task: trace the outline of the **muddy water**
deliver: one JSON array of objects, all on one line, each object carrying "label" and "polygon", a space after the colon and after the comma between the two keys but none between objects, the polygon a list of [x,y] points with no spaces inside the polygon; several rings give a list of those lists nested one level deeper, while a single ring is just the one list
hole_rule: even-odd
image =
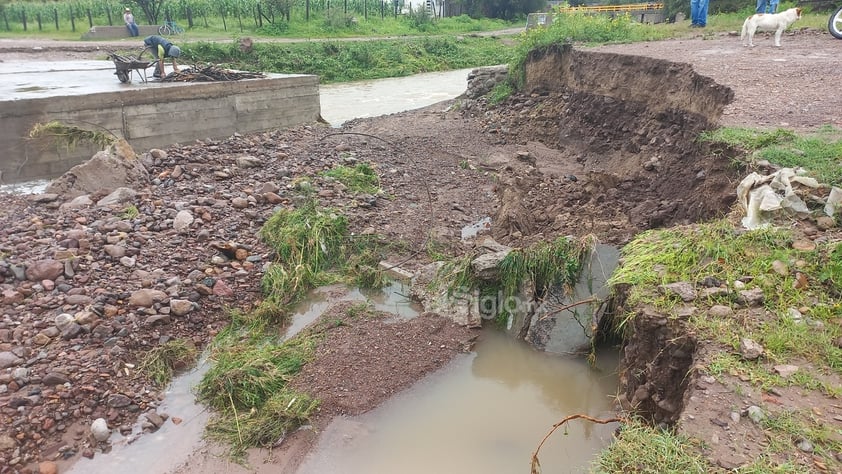
[{"label": "muddy water", "polygon": [[467,77],[472,69],[461,69],[461,70],[427,73],[401,78],[394,78],[320,86],[321,116],[332,125],[336,127],[351,119],[385,115],[423,107],[445,100],[455,98],[466,91]]},{"label": "muddy water", "polygon": [[[423,474],[436,472],[506,474],[529,471],[531,455],[551,425],[569,415],[579,413],[600,417],[611,417],[611,394],[616,393],[617,351],[607,351],[600,354],[595,368],[588,367],[583,359],[558,357],[539,352],[496,331],[485,330],[473,353],[462,357],[366,415],[353,418],[338,418],[323,432],[318,446],[301,467],[297,474]],[[594,425],[576,422],[572,424],[565,435],[560,430],[542,448],[540,459],[544,472],[563,473],[585,472],[595,453],[606,446],[616,425]]]}]

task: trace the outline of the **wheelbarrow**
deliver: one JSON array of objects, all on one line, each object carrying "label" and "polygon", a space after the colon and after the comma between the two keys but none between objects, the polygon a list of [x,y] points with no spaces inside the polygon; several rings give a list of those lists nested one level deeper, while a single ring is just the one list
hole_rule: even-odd
[{"label": "wheelbarrow", "polygon": [[144,49],[136,56],[127,56],[118,54],[114,52],[108,52],[109,58],[114,62],[116,70],[115,74],[121,83],[127,83],[131,81],[132,72],[136,72],[143,82],[147,82],[146,69],[155,63],[154,59],[149,61],[141,59]]}]

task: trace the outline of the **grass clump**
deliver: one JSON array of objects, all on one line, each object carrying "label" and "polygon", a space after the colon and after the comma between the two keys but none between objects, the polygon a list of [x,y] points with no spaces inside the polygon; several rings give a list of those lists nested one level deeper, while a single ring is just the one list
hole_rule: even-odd
[{"label": "grass clump", "polygon": [[363,162],[352,167],[341,165],[335,167],[322,173],[321,174],[335,179],[347,187],[352,192],[356,193],[377,194],[380,190],[380,181],[375,169],[369,164]]},{"label": "grass clump", "polygon": [[195,362],[197,355],[197,350],[195,346],[192,342],[179,339],[174,339],[158,346],[147,352],[140,362],[139,367],[139,371],[145,374],[157,387],[161,388],[167,385],[172,379],[174,373],[189,366]]},{"label": "grass clump", "polygon": [[839,158],[842,154],[842,131],[826,125],[815,133],[802,135],[786,129],[764,130],[731,127],[727,127],[704,133],[700,136],[700,141],[724,143],[748,151],[752,160],[766,160],[779,166],[793,168],[802,167],[809,170],[808,174],[823,183],[835,186],[842,186],[842,169],[839,165]]},{"label": "grass clump", "polygon": [[[839,392],[840,388],[822,384],[821,370],[842,375],[842,351],[834,342],[842,336],[842,328],[834,322],[842,307],[836,283],[842,277],[838,246],[820,242],[814,250],[798,250],[792,246],[794,238],[790,229],[769,228],[738,232],[726,219],[700,225],[645,232],[623,249],[623,264],[611,278],[610,285],[629,285],[628,307],[653,306],[670,315],[677,304],[674,298],[654,290],[658,285],[683,281],[695,284],[704,280],[719,282],[730,291],[697,300],[694,304],[740,306],[738,299],[742,290],[762,290],[764,313],[740,313],[741,317],[723,318],[710,317],[706,311],[697,311],[689,320],[690,330],[738,354],[741,338],[749,338],[763,345],[765,364],[719,358],[717,364],[747,374],[754,385],[765,387],[795,385],[832,394]],[[785,380],[771,373],[771,365],[788,363],[803,366],[805,361],[817,369],[806,369]],[[634,317],[634,313],[628,313],[621,326]],[[723,370],[712,366],[710,370]]]},{"label": "grass clump", "polygon": [[639,420],[631,420],[622,426],[619,435],[611,445],[600,453],[592,468],[592,472],[603,474],[632,472],[643,473],[711,473],[712,467],[698,453],[692,440],[663,429],[650,426]]},{"label": "grass clump", "polygon": [[471,262],[478,256],[472,253],[447,261],[440,269],[435,279],[431,282],[432,290],[442,290],[447,292],[448,296],[463,296],[477,293],[485,301],[496,299],[496,304],[490,305],[497,310],[496,314],[483,315],[494,319],[502,325],[512,316],[508,308],[521,306],[516,303],[525,282],[534,285],[535,294],[527,296],[539,299],[544,298],[552,288],[564,288],[574,284],[580,272],[583,258],[590,248],[589,241],[578,241],[562,237],[552,242],[541,242],[526,248],[512,250],[499,262],[499,278],[494,281],[481,280],[475,273]]}]

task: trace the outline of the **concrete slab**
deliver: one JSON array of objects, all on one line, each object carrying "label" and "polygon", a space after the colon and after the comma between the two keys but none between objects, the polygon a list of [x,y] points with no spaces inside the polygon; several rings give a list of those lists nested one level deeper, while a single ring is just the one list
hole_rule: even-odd
[{"label": "concrete slab", "polygon": [[136,73],[131,83],[120,83],[115,74],[116,70],[112,61],[71,61],[67,62],[0,62],[0,141],[3,145],[0,155],[0,182],[11,183],[58,176],[75,165],[89,159],[96,150],[89,147],[67,149],[44,140],[28,139],[28,132],[34,124],[57,120],[84,127],[110,131],[127,139],[138,152],[175,143],[207,138],[224,137],[236,132],[244,133],[314,122],[320,117],[318,76],[269,74],[266,78],[224,82],[184,83],[141,82]]}]

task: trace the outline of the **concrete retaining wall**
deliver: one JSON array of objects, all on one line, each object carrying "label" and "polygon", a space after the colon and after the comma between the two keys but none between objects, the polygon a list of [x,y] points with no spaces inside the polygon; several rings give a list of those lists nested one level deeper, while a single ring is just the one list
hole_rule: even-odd
[{"label": "concrete retaining wall", "polygon": [[58,177],[73,166],[89,159],[97,150],[90,147],[68,149],[49,140],[26,138],[34,124],[57,120],[88,129],[106,129],[127,139],[138,153],[154,148],[206,138],[226,137],[236,132],[250,132],[290,126],[317,121],[320,116],[318,76],[295,75],[284,77],[208,83],[178,83],[120,91],[33,99],[0,101],[0,182],[9,183]]},{"label": "concrete retaining wall", "polygon": [[[108,39],[127,38],[131,37],[127,28],[124,24],[120,26],[95,26],[91,28],[80,37],[84,40],[99,40]],[[149,35],[158,35],[158,25],[138,25],[139,35],[140,40]]]}]

